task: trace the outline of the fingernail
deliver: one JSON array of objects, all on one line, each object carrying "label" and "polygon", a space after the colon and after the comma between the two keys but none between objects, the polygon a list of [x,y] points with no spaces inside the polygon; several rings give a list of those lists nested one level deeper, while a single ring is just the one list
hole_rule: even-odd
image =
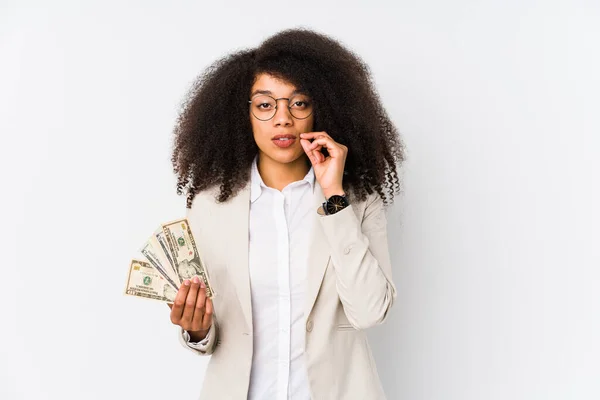
[{"label": "fingernail", "polygon": [[189,286],[190,285],[190,281],[188,280],[184,280],[184,285]]},{"label": "fingernail", "polygon": [[200,284],[201,287],[204,288],[206,287],[204,281],[201,281]]},{"label": "fingernail", "polygon": [[193,282],[195,283],[199,283],[199,279],[196,275],[194,278],[193,276]]}]

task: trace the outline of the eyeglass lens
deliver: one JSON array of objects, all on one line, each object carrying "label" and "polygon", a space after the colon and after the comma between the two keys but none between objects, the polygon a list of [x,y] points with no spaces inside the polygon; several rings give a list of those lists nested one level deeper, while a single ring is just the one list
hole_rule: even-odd
[{"label": "eyeglass lens", "polygon": [[[275,98],[267,95],[257,95],[251,99],[251,111],[255,117],[261,120],[269,120],[275,115],[277,107],[277,102]],[[300,94],[294,96],[289,99],[288,108],[293,117],[300,119],[306,119],[312,112],[312,104],[308,96]],[[286,105],[285,100],[282,99],[283,105]]]}]

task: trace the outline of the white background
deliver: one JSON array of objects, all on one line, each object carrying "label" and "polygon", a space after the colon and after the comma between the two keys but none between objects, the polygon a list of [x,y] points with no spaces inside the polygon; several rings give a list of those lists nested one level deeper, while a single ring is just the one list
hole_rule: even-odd
[{"label": "white background", "polygon": [[184,198],[176,196],[170,161],[171,134],[180,103],[194,78],[211,62],[233,50],[258,45],[262,39],[283,28],[305,26],[335,36],[369,62],[381,97],[407,145],[403,195],[389,211],[389,238],[399,294],[389,321],[369,334],[383,383],[390,400],[600,399],[600,219],[599,214],[600,6],[597,1],[509,1],[329,2],[251,1],[226,3],[166,1],[112,2],[0,2],[0,133],[2,288],[0,292],[0,399],[194,399],[198,396],[207,360],[180,348],[165,305],[121,295],[129,260],[160,222],[184,215]]}]

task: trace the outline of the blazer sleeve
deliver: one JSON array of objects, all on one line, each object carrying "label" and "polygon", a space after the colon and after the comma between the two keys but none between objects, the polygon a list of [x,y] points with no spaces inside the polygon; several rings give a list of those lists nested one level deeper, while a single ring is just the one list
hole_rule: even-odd
[{"label": "blazer sleeve", "polygon": [[182,345],[187,349],[199,355],[210,355],[214,352],[216,345],[218,341],[218,326],[213,314],[213,323],[209,329],[207,336],[203,341],[196,343],[189,341],[189,335],[186,331],[181,328],[179,330],[179,340]]},{"label": "blazer sleeve", "polygon": [[387,223],[383,201],[378,194],[374,193],[368,197],[363,219],[359,220],[351,206],[335,214],[323,216],[320,219],[325,235],[330,245],[332,262],[336,275],[336,286],[338,294],[349,322],[357,329],[365,329],[384,322],[396,296],[396,289],[392,279],[392,271],[388,245],[387,230]]},{"label": "blazer sleeve", "polygon": [[[210,355],[214,352],[219,340],[218,333],[218,324],[214,314],[213,315],[213,323],[210,328],[206,338],[202,342],[194,343],[189,341],[189,334],[180,327],[178,333],[180,343],[187,349],[199,355]],[[202,201],[203,197],[201,192],[195,196],[192,204],[192,208],[203,206],[197,202]],[[190,218],[191,209],[186,208],[186,218]]]}]

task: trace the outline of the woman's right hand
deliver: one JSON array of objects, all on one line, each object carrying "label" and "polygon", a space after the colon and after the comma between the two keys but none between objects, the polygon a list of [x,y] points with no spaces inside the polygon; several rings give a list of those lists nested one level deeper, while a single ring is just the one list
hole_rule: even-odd
[{"label": "woman's right hand", "polygon": [[195,342],[199,342],[205,338],[212,324],[213,306],[211,299],[206,297],[206,288],[203,282],[197,276],[190,280],[185,280],[180,287],[178,291],[173,304],[168,304],[171,309],[170,318],[172,323],[179,326],[188,332],[190,336],[190,341]]}]

